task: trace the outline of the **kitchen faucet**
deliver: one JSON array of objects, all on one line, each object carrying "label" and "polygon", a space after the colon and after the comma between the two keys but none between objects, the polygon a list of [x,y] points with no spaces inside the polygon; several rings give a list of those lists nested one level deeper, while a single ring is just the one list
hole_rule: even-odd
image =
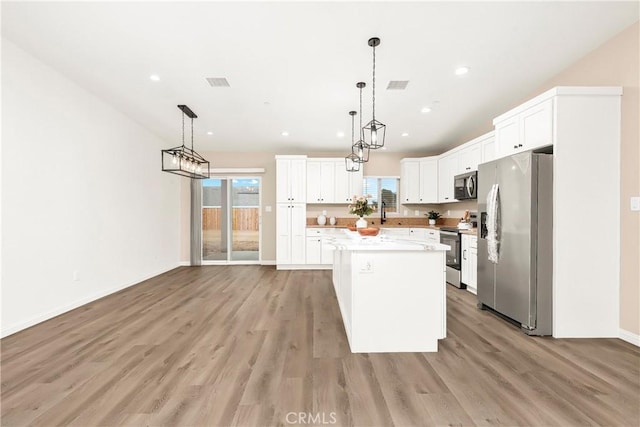
[{"label": "kitchen faucet", "polygon": [[381,201],[381,226],[386,220],[386,203],[383,201]]}]

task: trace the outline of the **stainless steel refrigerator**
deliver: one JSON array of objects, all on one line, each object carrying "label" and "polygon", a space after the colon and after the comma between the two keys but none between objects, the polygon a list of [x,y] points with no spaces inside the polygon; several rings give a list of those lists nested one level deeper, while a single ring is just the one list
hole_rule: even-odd
[{"label": "stainless steel refrigerator", "polygon": [[[477,298],[479,308],[489,308],[520,324],[523,331],[531,335],[552,335],[552,209],[553,155],[535,153],[528,151],[480,165],[478,171],[478,209],[480,217],[478,244]],[[491,192],[493,202],[487,199]],[[496,262],[489,260],[490,253]]]}]

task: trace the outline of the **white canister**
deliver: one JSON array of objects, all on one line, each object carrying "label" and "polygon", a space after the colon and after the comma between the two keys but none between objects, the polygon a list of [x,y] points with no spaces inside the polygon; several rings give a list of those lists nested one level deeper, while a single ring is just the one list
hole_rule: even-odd
[{"label": "white canister", "polygon": [[326,210],[323,210],[321,214],[317,217],[317,221],[318,225],[322,225],[323,226],[325,225],[327,221],[326,214]]},{"label": "white canister", "polygon": [[331,224],[332,226],[336,224],[336,218],[333,216],[332,215],[329,219],[330,226]]}]

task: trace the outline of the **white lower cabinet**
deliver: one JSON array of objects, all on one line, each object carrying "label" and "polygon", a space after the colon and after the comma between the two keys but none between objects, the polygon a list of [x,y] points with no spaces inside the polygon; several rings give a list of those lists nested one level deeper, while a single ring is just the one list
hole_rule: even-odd
[{"label": "white lower cabinet", "polygon": [[462,234],[462,240],[461,244],[462,248],[461,275],[461,282],[466,285],[468,290],[475,294],[477,289],[477,236],[465,234]]},{"label": "white lower cabinet", "polygon": [[305,256],[306,242],[305,229],[306,231],[306,204],[299,204],[277,203],[276,214],[276,232],[277,236],[276,249],[276,263],[278,269],[293,265],[304,265],[306,262]]},{"label": "white lower cabinet", "polygon": [[431,229],[425,229],[426,237],[426,241],[430,243],[440,243],[440,234],[439,230]]},{"label": "white lower cabinet", "polygon": [[309,266],[331,266],[333,263],[333,247],[324,243],[327,236],[327,232],[325,230],[316,228],[306,228],[306,264]]}]

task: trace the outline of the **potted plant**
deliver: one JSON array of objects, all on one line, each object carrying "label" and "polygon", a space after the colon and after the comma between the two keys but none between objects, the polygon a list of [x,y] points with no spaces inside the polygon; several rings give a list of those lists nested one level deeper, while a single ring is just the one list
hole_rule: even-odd
[{"label": "potted plant", "polygon": [[359,218],[356,222],[356,228],[367,228],[367,221],[363,219],[363,217],[372,213],[373,211],[372,207],[368,205],[368,201],[366,196],[353,196],[352,202],[349,206],[349,213],[359,216]]},{"label": "potted plant", "polygon": [[431,210],[433,211],[429,211],[427,215],[429,220],[429,225],[434,225],[436,224],[436,220],[442,216],[436,211]]}]

